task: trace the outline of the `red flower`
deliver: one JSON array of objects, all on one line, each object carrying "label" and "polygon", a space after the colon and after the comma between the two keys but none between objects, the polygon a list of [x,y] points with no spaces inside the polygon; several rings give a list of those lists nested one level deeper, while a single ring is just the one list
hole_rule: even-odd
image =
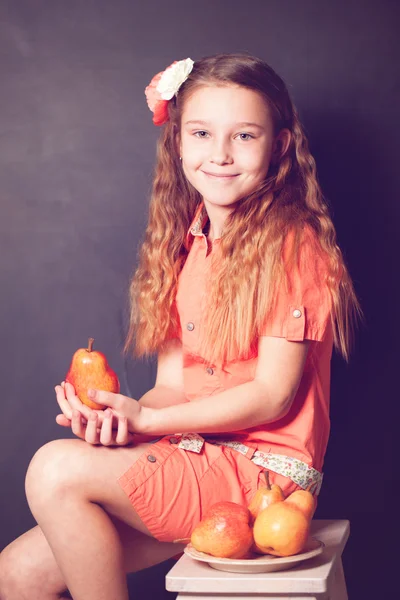
[{"label": "red flower", "polygon": [[[149,108],[153,113],[153,123],[156,125],[162,125],[166,123],[169,119],[168,106],[168,100],[163,100],[160,93],[156,89],[159,82],[164,71],[155,75],[148,86],[145,89],[145,94],[147,102]],[[177,62],[175,60],[169,68]]]},{"label": "red flower", "polygon": [[165,124],[169,119],[168,105],[169,101],[162,99],[156,103],[153,116],[153,123],[158,126]]}]

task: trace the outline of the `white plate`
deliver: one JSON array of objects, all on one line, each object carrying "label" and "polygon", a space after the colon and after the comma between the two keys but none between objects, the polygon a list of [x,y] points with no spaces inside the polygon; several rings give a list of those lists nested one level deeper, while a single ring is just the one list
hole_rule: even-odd
[{"label": "white plate", "polygon": [[183,551],[190,557],[195,560],[208,563],[211,567],[218,570],[239,573],[260,573],[278,571],[288,569],[293,567],[304,561],[314,557],[322,553],[324,546],[323,542],[315,538],[309,538],[304,549],[301,553],[286,557],[277,557],[270,555],[262,555],[252,554],[256,558],[240,559],[218,558],[202,552],[197,551],[190,542]]}]

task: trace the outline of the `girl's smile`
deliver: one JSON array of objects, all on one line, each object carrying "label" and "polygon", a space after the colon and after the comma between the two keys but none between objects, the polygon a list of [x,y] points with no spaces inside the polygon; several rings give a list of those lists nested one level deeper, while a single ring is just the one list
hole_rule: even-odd
[{"label": "girl's smile", "polygon": [[205,171],[203,171],[204,174],[209,177],[219,180],[231,180],[239,175],[236,174],[232,175],[223,174],[209,173]]}]

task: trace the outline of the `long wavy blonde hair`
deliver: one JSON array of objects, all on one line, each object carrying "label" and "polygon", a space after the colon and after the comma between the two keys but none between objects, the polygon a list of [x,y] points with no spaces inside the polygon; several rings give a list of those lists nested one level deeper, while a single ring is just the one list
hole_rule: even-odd
[{"label": "long wavy blonde hair", "polygon": [[239,202],[226,220],[218,251],[218,260],[213,263],[214,274],[207,297],[209,309],[204,316],[204,328],[199,355],[207,364],[214,364],[249,357],[255,348],[262,325],[271,313],[277,291],[286,281],[282,258],[285,240],[288,234],[294,234],[289,264],[295,263],[306,227],[313,229],[318,245],[316,250],[324,256],[327,266],[326,283],[332,298],[331,320],[335,347],[348,361],[356,322],[362,313],[340,249],[337,244],[335,230],[317,179],[315,162],[309,150],[307,139],[284,82],[266,62],[246,54],[219,54],[196,61],[189,77],[182,85],[177,96],[168,103],[169,121],[163,126],[157,146],[157,159],[150,203],[148,223],[139,256],[139,264],[130,284],[130,324],[124,348],[126,354],[133,346],[133,354],[138,357],[148,357],[164,349],[167,340],[180,329],[176,300],[178,278],[194,239],[186,247],[185,238],[196,211],[202,201],[200,194],[186,179],[180,163],[176,141],[180,131],[182,111],[186,100],[199,86],[235,84],[259,92],[267,103],[273,120],[275,136],[284,127],[292,134],[289,148],[280,161],[271,165],[263,184]]}]

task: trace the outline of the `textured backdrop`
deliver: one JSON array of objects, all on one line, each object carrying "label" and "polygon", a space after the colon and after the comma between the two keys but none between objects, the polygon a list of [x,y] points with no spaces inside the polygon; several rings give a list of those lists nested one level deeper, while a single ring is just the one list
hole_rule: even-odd
[{"label": "textured backdrop", "polygon": [[[122,380],[122,392],[137,398],[154,384],[154,362],[124,361],[121,353],[126,320],[127,289],[146,221],[157,133],[142,93],[152,76],[175,60],[223,52],[248,51],[268,61],[286,81],[309,136],[323,189],[331,205],[338,236],[366,316],[366,325],[360,332],[350,366],[334,358],[332,385],[332,430],[317,518],[350,518],[352,531],[344,557],[350,597],[359,599],[380,589],[384,564],[390,557],[390,536],[385,536],[394,505],[393,492],[398,480],[394,449],[397,405],[397,340],[399,333],[398,261],[400,175],[398,144],[399,76],[395,56],[398,51],[399,3],[388,1],[255,0],[222,2],[102,0],[84,2],[77,0],[0,0],[0,341],[1,418],[0,423],[0,549],[34,524],[24,494],[24,476],[33,453],[49,440],[71,434],[54,423],[57,407],[53,387],[64,378],[72,353],[93,335],[96,347],[104,351]],[[164,575],[171,562],[130,578],[130,589],[142,588],[141,597],[163,597]]]}]

